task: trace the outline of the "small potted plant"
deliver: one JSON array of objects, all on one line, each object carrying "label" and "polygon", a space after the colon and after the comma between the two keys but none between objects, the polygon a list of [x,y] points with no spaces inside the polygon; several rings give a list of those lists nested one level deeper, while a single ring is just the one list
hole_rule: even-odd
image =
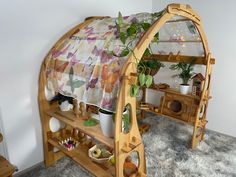
[{"label": "small potted plant", "polygon": [[190,63],[180,62],[176,64],[171,65],[170,68],[172,70],[176,70],[181,72],[177,74],[172,77],[178,77],[182,80],[182,84],[180,84],[180,93],[184,94],[188,94],[189,92],[189,82],[192,77],[194,73],[193,72],[193,67],[195,62],[194,60]]},{"label": "small potted plant", "polygon": [[[115,113],[113,112],[108,111],[100,108],[99,111],[99,116],[100,124],[103,134],[108,137],[114,137],[114,123]],[[122,123],[122,129],[124,132],[128,132],[129,128],[129,121],[130,123],[128,110],[126,107],[124,111],[123,110]]]}]

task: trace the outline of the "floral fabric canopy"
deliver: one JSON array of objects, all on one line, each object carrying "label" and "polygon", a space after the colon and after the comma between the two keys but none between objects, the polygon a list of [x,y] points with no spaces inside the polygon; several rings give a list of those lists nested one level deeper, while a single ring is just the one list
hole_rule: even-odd
[{"label": "floral fabric canopy", "polygon": [[[121,70],[129,55],[122,57],[121,54],[124,48],[124,44],[121,42],[117,28],[117,18],[106,18],[95,20],[75,34],[64,41],[63,45],[60,50],[53,50],[50,57],[51,57],[47,66],[47,71],[46,75],[47,79],[47,89],[54,93],[60,93],[64,95],[72,97],[80,101],[100,107],[107,110],[114,111],[116,107],[116,102],[120,86],[121,74]],[[166,23],[159,32],[159,42],[155,42],[151,47],[155,53],[166,54],[170,52],[179,52],[182,54],[203,55],[204,53],[201,43],[193,42],[184,43],[185,40],[200,40],[199,35],[191,21],[176,21],[176,23]],[[144,22],[153,23],[161,16],[155,16],[150,13],[141,13],[130,16],[123,17],[124,24],[130,24],[138,22]],[[133,49],[144,32],[140,32],[135,40],[129,41],[130,43],[129,47]]]}]

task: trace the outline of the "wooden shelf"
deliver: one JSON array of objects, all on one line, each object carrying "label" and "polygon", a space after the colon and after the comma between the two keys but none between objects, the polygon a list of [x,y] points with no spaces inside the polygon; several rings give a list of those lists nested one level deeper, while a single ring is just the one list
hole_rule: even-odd
[{"label": "wooden shelf", "polygon": [[176,95],[180,95],[184,97],[192,98],[193,99],[200,100],[200,98],[201,97],[190,94],[181,94],[177,89],[169,88],[163,89],[159,89],[156,84],[154,85],[153,85],[147,89],[150,89],[163,92],[167,93],[171,93]]},{"label": "wooden shelf", "polygon": [[[175,118],[161,113],[158,106],[153,104],[148,103],[144,103],[148,106],[146,107],[137,107],[143,111],[149,112],[160,116],[166,117],[170,119],[174,120],[178,122],[181,122],[187,124],[192,125],[195,123],[191,121],[190,122],[184,121],[180,119]],[[158,112],[157,112],[153,110],[153,106],[154,108],[158,108]]]},{"label": "wooden shelf", "polygon": [[77,118],[74,113],[73,111],[68,111],[64,112],[59,110],[60,109],[53,109],[55,110],[50,110],[46,111],[46,114],[57,119],[58,119],[66,124],[67,124],[75,128],[78,128],[79,130],[106,145],[109,147],[114,148],[114,140],[115,139],[104,136],[100,127],[100,124],[96,124],[98,125],[88,127],[83,125],[84,121],[82,118]]},{"label": "wooden shelf", "polygon": [[110,177],[115,176],[115,171],[114,167],[108,164],[103,164],[105,165],[95,163],[89,158],[88,153],[88,147],[80,145],[75,149],[69,151],[64,148],[57,142],[61,140],[61,139],[57,137],[54,137],[48,140],[49,145],[50,144],[55,147],[56,147],[68,156],[78,163],[84,168],[89,171],[94,175],[97,176],[106,177]]}]

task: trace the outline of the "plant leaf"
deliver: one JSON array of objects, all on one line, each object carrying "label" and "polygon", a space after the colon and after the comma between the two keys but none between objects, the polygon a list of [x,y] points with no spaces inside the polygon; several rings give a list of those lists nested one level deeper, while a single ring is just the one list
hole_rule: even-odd
[{"label": "plant leaf", "polygon": [[154,38],[156,41],[156,43],[159,39],[159,32],[157,32],[154,37]]},{"label": "plant leaf", "polygon": [[145,79],[145,83],[147,87],[150,87],[151,86],[153,81],[153,77],[150,75],[146,75]]},{"label": "plant leaf", "polygon": [[132,36],[136,34],[137,32],[137,30],[135,26],[133,25],[131,25],[127,30],[127,34],[128,36]]},{"label": "plant leaf", "polygon": [[150,50],[147,48],[144,53],[143,56],[150,56],[151,54]]},{"label": "plant leaf", "polygon": [[132,97],[136,97],[138,95],[139,87],[138,85],[134,84],[131,86],[131,90],[130,93]]},{"label": "plant leaf", "polygon": [[127,131],[129,130],[129,115],[128,114],[124,114],[122,118],[124,123],[124,130]]},{"label": "plant leaf", "polygon": [[141,85],[142,87],[145,83],[145,74],[144,73],[140,73],[138,78],[139,78],[140,87]]},{"label": "plant leaf", "polygon": [[119,12],[118,17],[118,24],[120,27],[123,23],[123,18],[121,12]]},{"label": "plant leaf", "polygon": [[150,28],[151,24],[149,23],[144,22],[144,23],[141,24],[141,25],[144,30],[145,31],[146,31]]},{"label": "plant leaf", "polygon": [[120,32],[120,36],[119,36],[122,43],[125,44],[127,37],[125,33],[124,32]]},{"label": "plant leaf", "polygon": [[128,55],[130,51],[129,50],[128,48],[125,48],[121,53],[119,56],[120,57],[124,57]]},{"label": "plant leaf", "polygon": [[89,119],[85,121],[84,121],[83,125],[84,123],[84,126],[94,126],[98,123],[97,122],[95,119],[91,118]]}]

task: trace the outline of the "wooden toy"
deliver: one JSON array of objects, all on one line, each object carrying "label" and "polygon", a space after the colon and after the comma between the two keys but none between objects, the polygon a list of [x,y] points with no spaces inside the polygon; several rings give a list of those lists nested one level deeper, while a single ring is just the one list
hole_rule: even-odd
[{"label": "wooden toy", "polygon": [[[80,119],[69,111],[62,113],[50,104],[45,97],[45,87],[47,84],[46,76],[49,67],[48,62],[53,66],[57,64],[54,60],[50,63],[51,55],[56,56],[55,50],[63,49],[65,41],[72,38],[74,34],[82,30],[87,30],[87,26],[97,20],[98,21],[108,17],[92,17],[72,29],[59,39],[45,58],[42,64],[40,74],[38,99],[40,115],[42,124],[45,166],[47,167],[53,164],[59,159],[65,155],[71,158],[93,174],[93,175],[103,177],[113,176],[120,177],[124,176],[124,170],[127,157],[134,151],[138,153],[138,158],[139,164],[137,168],[133,168],[135,171],[134,176],[146,177],[146,165],[144,151],[144,147],[137,123],[136,112],[136,98],[130,95],[131,86],[132,82],[136,80],[137,76],[137,71],[136,64],[141,60],[150,60],[158,58],[160,61],[177,62],[181,61],[190,62],[192,58],[196,59],[196,64],[200,64],[206,67],[203,84],[200,97],[196,97],[192,95],[179,95],[174,91],[169,88],[157,90],[166,92],[161,102],[161,107],[153,106],[150,111],[157,114],[157,108],[160,115],[168,115],[168,117],[177,117],[184,122],[190,123],[193,127],[192,148],[196,147],[198,142],[203,140],[208,103],[210,96],[210,90],[212,71],[212,66],[215,62],[211,55],[204,32],[203,33],[202,24],[199,16],[193,11],[189,5],[179,4],[169,4],[165,10],[160,13],[159,19],[155,21],[141,37],[139,41],[133,50],[133,55],[129,55],[119,73],[115,71],[109,75],[106,71],[107,66],[100,69],[103,71],[101,86],[105,87],[105,92],[110,93],[113,88],[112,83],[117,80],[119,75],[122,76],[121,81],[121,85],[118,96],[114,101],[116,101],[115,132],[114,138],[105,137],[102,133],[99,125],[88,127],[83,125],[84,120]],[[190,21],[196,29],[201,39],[192,42],[202,44],[204,51],[204,56],[189,56],[179,55],[164,53],[160,52],[147,57],[142,57],[145,51],[157,33],[164,24],[169,23],[177,23],[183,21]],[[92,162],[88,156],[88,151],[89,147],[84,146],[82,147],[78,146],[75,150],[70,152],[66,150],[58,144],[58,136],[60,136],[60,132],[54,133],[50,131],[49,122],[52,116],[67,124],[66,129],[70,130],[76,128],[80,131],[98,141],[114,149],[114,157],[116,162],[114,168],[107,167]],[[122,117],[124,106],[131,105],[130,118],[132,125],[128,133],[121,132],[122,128]],[[70,70],[70,83],[75,84],[72,86],[79,85],[73,77],[73,70]],[[94,83],[99,80],[93,79],[87,84],[85,89],[89,89],[94,87]],[[81,117],[86,117],[86,107],[81,105]],[[60,71],[68,65],[68,63],[57,68],[58,72],[56,77],[60,77]],[[181,41],[172,40],[168,43],[179,43],[191,42],[180,39]],[[60,151],[55,153],[52,147],[57,147]],[[188,114],[185,109],[189,109],[190,104],[191,108]],[[73,53],[69,53],[69,57],[73,57]],[[110,55],[104,55],[104,58],[108,58]],[[174,102],[178,99],[180,103]],[[173,17],[181,17],[181,18],[176,19]],[[178,107],[185,107],[183,110]],[[95,52],[101,52],[96,49]],[[81,68],[75,68],[78,70]]]},{"label": "wooden toy", "polygon": [[192,77],[193,82],[192,87],[192,94],[196,96],[199,96],[200,98],[203,85],[203,82],[205,78],[204,77],[201,73],[200,73],[196,74],[196,75]]},{"label": "wooden toy", "polygon": [[150,127],[150,125],[148,124],[143,124],[139,126],[140,135],[141,134],[142,134],[148,131]]}]

